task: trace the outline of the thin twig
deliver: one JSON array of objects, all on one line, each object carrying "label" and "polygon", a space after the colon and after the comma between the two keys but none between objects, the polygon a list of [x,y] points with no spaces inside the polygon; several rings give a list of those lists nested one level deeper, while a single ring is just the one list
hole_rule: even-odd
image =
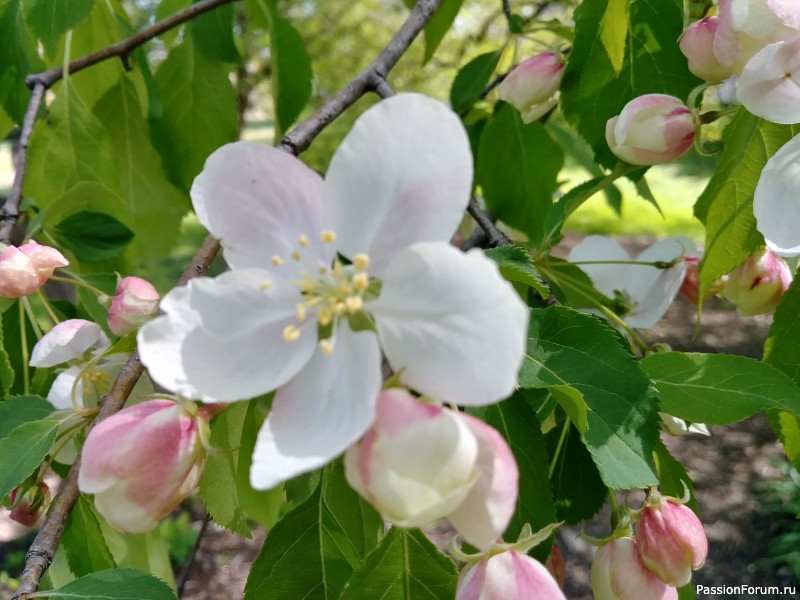
[{"label": "thin twig", "polygon": [[474,199],[471,199],[468,206],[467,210],[476,222],[486,233],[489,239],[489,244],[493,247],[511,243],[511,241],[505,233],[498,229],[492,220],[480,207]]},{"label": "thin twig", "polygon": [[374,92],[383,99],[396,95],[396,93],[392,87],[388,83],[384,77],[376,73],[373,73],[370,79],[370,84]]},{"label": "thin twig", "polygon": [[[442,0],[419,0],[404,23],[386,47],[371,64],[313,115],[286,135],[280,145],[282,149],[295,155],[305,150],[324,128],[340,115],[359,98],[370,90],[370,84],[377,75],[385,80],[386,73],[394,66],[420,32]],[[51,563],[60,541],[67,518],[79,495],[77,480],[80,461],[78,457],[63,482],[50,508],[40,531],[29,549],[18,589],[12,600],[27,600],[38,588],[40,580]],[[137,352],[133,352],[109,393],[103,397],[96,423],[121,409],[144,370]],[[219,241],[209,235],[180,278],[179,285],[185,284],[189,279],[205,273],[219,250]],[[215,0],[216,5],[224,4],[223,0]],[[174,21],[174,15],[164,21]],[[73,62],[82,64],[83,58]],[[88,56],[99,55],[100,51]],[[104,58],[116,55],[111,53]]]},{"label": "thin twig", "polygon": [[178,599],[182,597],[187,582],[188,582],[195,559],[211,519],[210,513],[206,512],[197,537],[191,551],[186,564],[183,569],[176,585]]},{"label": "thin twig", "polygon": [[507,21],[511,21],[513,15],[510,3],[510,0],[502,0],[502,9]]}]

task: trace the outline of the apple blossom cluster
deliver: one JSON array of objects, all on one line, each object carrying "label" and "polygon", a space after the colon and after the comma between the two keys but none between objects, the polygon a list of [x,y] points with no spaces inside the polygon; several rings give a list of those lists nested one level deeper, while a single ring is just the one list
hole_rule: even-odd
[{"label": "apple blossom cluster", "polygon": [[675,600],[679,597],[676,588],[687,584],[691,579],[691,572],[703,567],[708,549],[708,542],[701,523],[692,510],[675,498],[663,497],[654,491],[649,494],[644,506],[634,517],[636,524],[635,533],[631,536],[630,525],[624,525],[598,548],[592,565],[591,576],[595,600]]}]

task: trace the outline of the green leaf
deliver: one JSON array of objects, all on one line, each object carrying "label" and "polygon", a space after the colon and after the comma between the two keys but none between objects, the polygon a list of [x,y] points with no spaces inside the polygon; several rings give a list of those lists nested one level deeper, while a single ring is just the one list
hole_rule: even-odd
[{"label": "green leaf", "polygon": [[464,111],[477,101],[495,70],[502,54],[500,50],[479,55],[459,70],[453,82],[450,92],[450,100],[453,110],[457,112]]},{"label": "green leaf", "polygon": [[94,4],[94,0],[23,0],[23,12],[26,20],[31,30],[40,40],[50,56],[56,56],[58,42],[63,34],[75,27],[89,16]]},{"label": "green leaf", "polygon": [[77,258],[82,261],[97,262],[112,258],[121,254],[134,237],[134,233],[122,223],[113,217],[103,213],[81,211],[66,218],[53,228],[54,237],[63,246],[74,253]]},{"label": "green leaf", "polygon": [[174,589],[175,585],[168,545],[162,534],[160,527],[143,534],[133,534],[121,533],[112,528],[101,515],[96,514],[99,523],[106,543],[118,567],[134,569],[153,575]]},{"label": "green leaf", "polygon": [[[15,379],[15,373],[8,353],[5,347],[2,321],[0,318],[0,393],[4,399],[10,392]],[[0,431],[2,430],[4,423],[3,419],[0,419]],[[4,404],[0,404],[0,411],[2,411]],[[0,433],[0,438],[4,436]]]},{"label": "green leaf", "polygon": [[[534,532],[557,521],[555,506],[550,488],[548,455],[544,437],[534,411],[518,391],[505,401],[481,409],[468,411],[480,416],[486,423],[499,431],[509,444],[517,463],[520,475],[517,507],[503,538],[510,542],[516,541],[524,524],[529,522]],[[550,550],[550,545],[542,544],[533,549],[532,554],[541,560],[546,560]]]},{"label": "green leaf", "polygon": [[597,318],[562,306],[532,310],[526,357],[520,372],[519,384],[524,388],[547,388],[551,386],[570,386],[582,395],[588,409],[586,414],[588,426],[581,438],[593,456],[606,486],[617,489],[643,488],[658,483],[651,466],[652,453],[659,434],[659,421],[656,402],[651,391],[649,382],[628,349],[623,347],[618,332]]},{"label": "green leaf", "polygon": [[45,419],[23,423],[10,432],[7,436],[0,440],[0,500],[30,475],[46,457],[55,438],[59,425],[59,421]]},{"label": "green leaf", "polygon": [[549,296],[549,290],[535,266],[531,257],[524,249],[517,246],[506,245],[486,250],[484,254],[496,262],[503,277],[509,281],[522,283],[535,289],[540,296],[545,297]]},{"label": "green leaf", "polygon": [[379,515],[350,488],[345,480],[341,461],[336,461],[324,469],[321,483],[309,499],[283,517],[272,529],[251,569],[245,589],[244,600],[283,600],[287,598],[338,598],[348,579],[364,558],[377,544],[383,529],[383,522]]},{"label": "green leaf", "polygon": [[769,421],[782,444],[785,454],[795,468],[800,470],[800,417],[784,411],[769,411],[768,414]]},{"label": "green leaf", "polygon": [[6,437],[18,426],[24,423],[45,419],[56,410],[47,400],[38,396],[12,396],[0,403],[0,440]]},{"label": "green leaf", "polygon": [[210,443],[217,451],[209,455],[199,486],[200,495],[210,515],[217,524],[247,538],[251,537],[250,530],[239,502],[237,493],[232,492],[236,489],[236,475],[239,458],[238,449],[241,443],[242,431],[248,408],[247,403],[241,402],[227,408],[224,412],[212,421]]},{"label": "green leaf", "polygon": [[406,530],[393,527],[381,542],[380,546],[372,552],[349,580],[340,600],[451,600],[455,595],[458,572],[452,560],[441,552],[418,530]]},{"label": "green leaf", "polygon": [[554,457],[552,461],[552,472],[550,476],[552,492],[556,507],[558,520],[571,524],[577,524],[590,519],[598,513],[604,504],[607,497],[607,488],[603,482],[594,459],[582,442],[579,433],[568,419],[546,434],[549,455]]},{"label": "green leaf", "polygon": [[761,172],[767,161],[779,148],[800,131],[800,125],[779,125],[760,119],[742,108],[726,128],[724,135],[725,150],[718,166],[694,208],[695,215],[706,227],[706,239],[704,256],[700,266],[701,293],[716,280],[733,270],[763,243],[763,237],[757,230],[752,208],[754,192]]},{"label": "green leaf", "polygon": [[[619,114],[626,103],[638,96],[650,93],[663,93],[685,98],[700,81],[688,72],[687,63],[676,42],[683,30],[683,3],[679,0],[634,0],[629,3],[624,0],[588,0],[580,4],[575,11],[575,37],[561,87],[561,107],[567,119],[594,150],[599,163],[609,168],[613,167],[618,160],[611,152],[605,140],[605,127],[608,120]],[[627,23],[623,22],[625,5],[629,5]],[[621,48],[625,49],[621,67],[618,62]],[[625,32],[627,40],[619,38]]]},{"label": "green leaf", "polygon": [[48,118],[39,122],[34,131],[30,145],[26,183],[26,194],[35,198],[41,208],[47,207],[72,187],[81,182],[98,182],[115,194],[119,192],[119,174],[113,159],[113,150],[104,127],[89,110],[73,86],[65,84],[61,86],[56,99],[51,106]]},{"label": "green leaf", "polygon": [[425,26],[424,30],[425,46],[423,64],[428,62],[435,52],[447,32],[451,27],[455,19],[463,4],[464,0],[443,0],[430,19]]},{"label": "green leaf", "polygon": [[686,488],[690,493],[690,498],[687,504],[693,511],[697,512],[697,506],[693,482],[684,465],[673,456],[661,441],[655,447],[654,457],[657,469],[662,494],[678,498],[683,498]]},{"label": "green leaf", "polygon": [[[155,7],[155,19],[159,21],[179,11],[184,9],[192,4],[192,0],[163,0]],[[167,47],[171,47],[181,31],[181,27],[176,27],[162,33],[159,37]]]},{"label": "green leaf", "polygon": [[89,574],[70,582],[55,590],[46,591],[46,597],[50,600],[175,600],[175,594],[167,584],[153,576],[134,569],[112,569]]},{"label": "green leaf", "polygon": [[191,22],[192,31],[198,47],[211,58],[228,63],[237,63],[241,62],[241,56],[235,43],[233,34],[234,24],[234,7],[231,3],[218,7],[195,18]]},{"label": "green leaf", "polygon": [[313,75],[311,61],[302,38],[289,22],[282,17],[274,3],[269,3],[271,64],[272,68],[271,84],[273,99],[275,106],[275,128],[274,139],[276,143],[296,120],[310,98],[312,89],[311,82]]},{"label": "green leaf", "polygon": [[154,122],[153,136],[155,144],[161,155],[165,172],[180,189],[188,191],[194,178],[200,172],[207,157],[219,147],[236,139],[237,115],[235,94],[223,63],[211,59],[197,48],[195,43],[187,39],[180,45],[172,49],[166,59],[160,66],[155,76],[155,82],[163,103],[161,116]]},{"label": "green leaf", "polygon": [[29,102],[31,92],[25,84],[25,78],[28,74],[38,72],[44,69],[44,64],[37,54],[35,41],[23,19],[21,0],[9,0],[5,6],[5,10],[0,17],[0,74],[0,102],[5,111],[14,123],[21,124]]},{"label": "green leaf", "polygon": [[775,409],[788,411],[795,415],[800,415],[800,388],[785,374],[768,364],[744,356],[717,354],[668,352],[650,355],[641,361],[642,367],[657,387],[661,398],[661,409],[671,415],[694,422],[721,425],[737,422],[765,410]]},{"label": "green leaf", "polygon": [[137,259],[141,260],[146,268],[151,268],[165,257],[175,244],[183,215],[188,208],[187,198],[167,179],[158,153],[153,146],[148,134],[148,127],[136,88],[130,80],[123,79],[100,99],[95,108],[95,113],[105,128],[111,142],[117,167],[121,175],[121,186],[128,222],[135,235],[133,246]]},{"label": "green leaf", "polygon": [[481,137],[476,168],[476,179],[482,187],[487,205],[496,217],[509,225],[526,233],[533,242],[542,239],[545,216],[552,205],[552,196],[557,186],[557,176],[563,164],[563,153],[539,122],[523,125],[518,111],[507,104],[501,102],[485,128]]},{"label": "green leaf", "polygon": [[84,495],[80,495],[68,517],[61,541],[61,545],[65,550],[70,570],[77,578],[98,571],[112,569],[117,566],[107,546],[97,517],[88,498]]},{"label": "green leaf", "polygon": [[[0,103],[0,139],[4,139],[13,128],[14,126],[14,122],[8,115]],[[0,102],[2,102],[2,98],[0,95]]]}]

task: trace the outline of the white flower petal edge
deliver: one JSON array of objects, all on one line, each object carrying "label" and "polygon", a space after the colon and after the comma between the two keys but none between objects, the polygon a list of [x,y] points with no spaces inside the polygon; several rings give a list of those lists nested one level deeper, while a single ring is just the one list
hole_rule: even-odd
[{"label": "white flower petal edge", "polygon": [[737,96],[746,109],[752,113],[775,123],[784,124],[792,124],[800,122],[800,38],[789,41],[782,41],[766,46],[751,58],[746,65],[737,83]]},{"label": "white flower petal edge", "polygon": [[374,315],[382,346],[389,363],[407,385],[423,393],[447,402],[474,406],[494,403],[511,394],[516,386],[518,370],[524,357],[529,312],[510,284],[501,277],[495,264],[478,250],[463,253],[444,242],[417,243],[400,252],[386,270],[380,297],[364,307]]},{"label": "white flower petal edge", "polygon": [[338,233],[337,248],[350,259],[357,253],[368,253],[371,258],[370,272],[380,276],[393,256],[408,245],[423,241],[449,241],[462,218],[470,196],[472,181],[472,159],[468,137],[458,117],[443,103],[419,94],[399,94],[375,105],[360,117],[332,158],[326,178],[324,197],[325,225]]},{"label": "white flower petal edge", "polygon": [[165,314],[145,324],[139,331],[138,344],[141,359],[155,381],[180,396],[212,402],[226,402],[252,398],[283,385],[307,363],[315,349],[316,335],[312,330],[293,343],[290,352],[282,336],[285,327],[295,322],[295,305],[301,297],[296,287],[270,273],[252,269],[225,272],[215,279],[193,279],[184,288],[176,288],[164,297],[161,307]]},{"label": "white flower petal edge", "polygon": [[777,151],[767,162],[762,172],[754,193],[753,210],[757,223],[757,229],[763,235],[770,250],[782,256],[800,256],[800,199],[797,192],[800,187],[800,135],[794,137]]},{"label": "white flower petal edge", "polygon": [[253,456],[250,479],[254,489],[269,489],[295,476],[322,466],[343,452],[363,435],[374,421],[378,394],[382,385],[381,356],[376,336],[369,331],[353,332],[344,324],[335,337],[335,351],[328,357],[318,348],[305,368],[289,383],[277,391],[270,412],[259,433]]},{"label": "white flower petal edge", "polygon": [[110,342],[100,326],[95,323],[81,319],[69,319],[56,325],[34,346],[29,365],[36,367],[50,367],[80,358],[89,350],[102,350],[109,346]]},{"label": "white flower petal edge", "polygon": [[221,239],[226,261],[234,268],[265,268],[272,264],[272,256],[280,256],[290,264],[288,257],[297,248],[300,235],[307,235],[314,257],[330,258],[319,237],[322,226],[322,178],[297,158],[279,150],[251,142],[237,142],[223,146],[209,156],[203,170],[193,183],[190,194],[200,222],[215,236]]},{"label": "white flower petal edge", "polygon": [[[626,250],[616,241],[606,236],[590,235],[573,248],[568,255],[567,260],[574,263],[598,261],[618,261],[623,262],[632,260]],[[628,282],[630,265],[624,264],[599,264],[581,264],[577,265],[592,281],[596,289],[612,299],[615,290],[624,290]]]}]

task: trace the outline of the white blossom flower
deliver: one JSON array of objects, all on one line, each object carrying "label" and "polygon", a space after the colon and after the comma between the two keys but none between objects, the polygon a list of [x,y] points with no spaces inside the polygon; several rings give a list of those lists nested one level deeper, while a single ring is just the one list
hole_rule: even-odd
[{"label": "white blossom flower", "polygon": [[800,203],[797,192],[800,181],[800,136],[795,136],[779,149],[767,162],[761,173],[754,193],[753,210],[759,232],[764,236],[767,247],[778,255],[790,257],[800,255]]},{"label": "white blossom flower", "polygon": [[138,336],[140,356],[156,382],[182,396],[213,402],[244,400],[276,389],[271,412],[259,433],[250,479],[255,488],[267,488],[325,464],[360,438],[374,421],[377,395],[381,387],[381,351],[406,385],[448,402],[475,406],[499,401],[513,391],[524,352],[527,310],[510,285],[501,278],[495,265],[480,252],[461,253],[447,243],[463,216],[471,191],[472,163],[467,136],[458,118],[441,103],[417,94],[402,94],[383,101],[362,115],[331,160],[325,181],[296,158],[273,148],[244,142],[227,145],[211,155],[190,191],[199,220],[222,242],[224,255],[232,270],[214,279],[195,279],[167,294],[160,305],[165,314],[144,325]]}]

